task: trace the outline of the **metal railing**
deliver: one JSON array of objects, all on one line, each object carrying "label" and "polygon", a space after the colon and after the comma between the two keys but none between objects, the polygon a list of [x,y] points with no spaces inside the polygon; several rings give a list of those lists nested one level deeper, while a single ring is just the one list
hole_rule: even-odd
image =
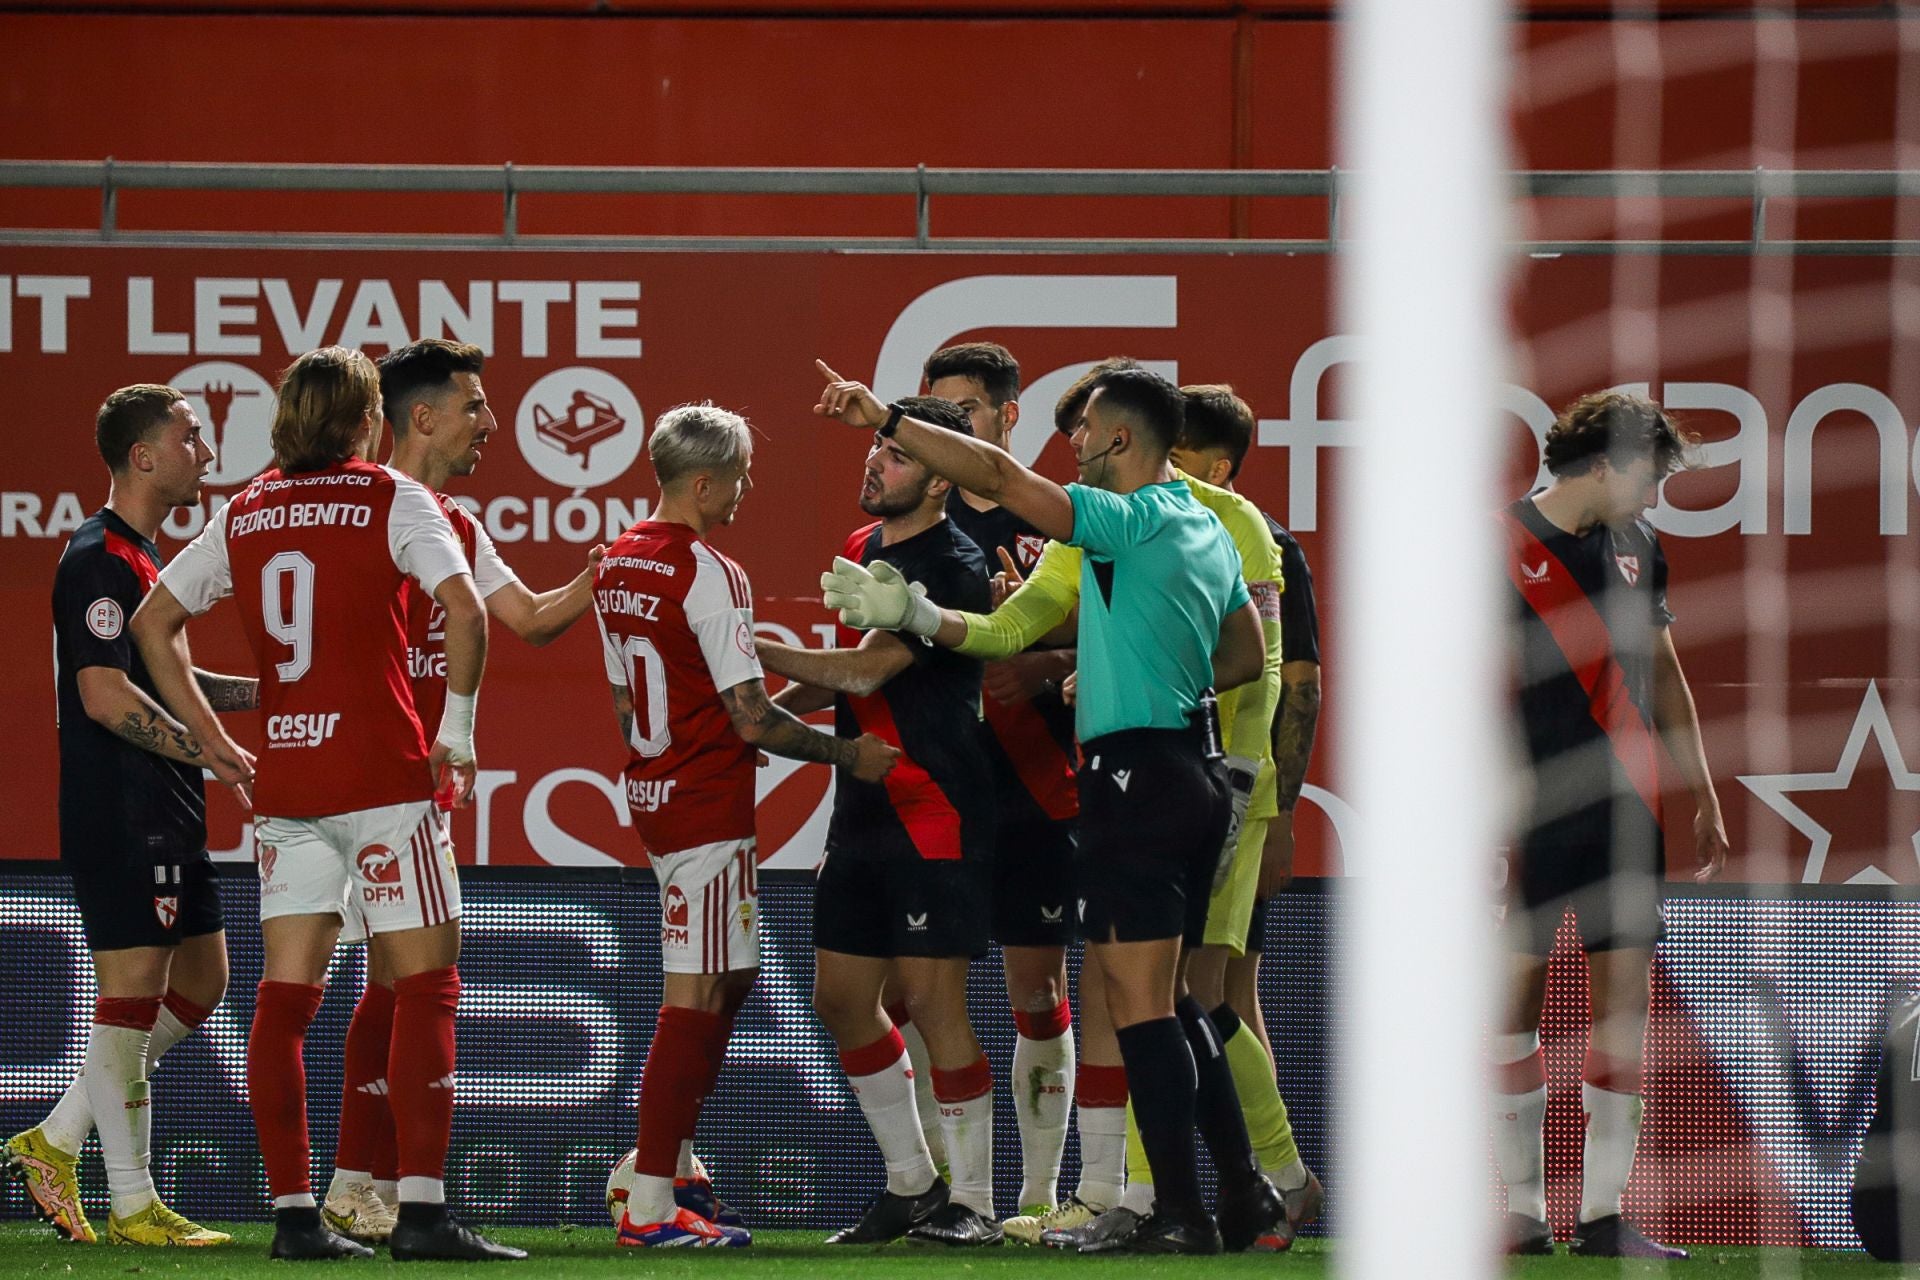
[{"label": "metal railing", "polygon": [[[133,163],[105,161],[0,161],[0,189],[98,189],[101,213],[97,226],[58,229],[0,228],[0,244],[97,244],[322,248],[511,248],[623,250],[1257,253],[1330,253],[1342,242],[1339,170],[1163,170],[908,168],[766,168],[177,163]],[[1525,171],[1511,174],[1515,197],[1595,200],[1737,199],[1750,205],[1749,234],[1743,238],[1524,240],[1515,249],[1536,254],[1702,253],[1714,254],[1795,253],[1885,256],[1920,254],[1920,240],[1877,238],[1834,240],[1772,239],[1767,236],[1767,202],[1781,197],[1887,199],[1920,197],[1920,171],[1890,170]],[[1326,201],[1325,236],[1305,239],[1248,238],[942,237],[931,233],[934,196],[1054,197],[1315,198]],[[911,236],[527,235],[519,231],[522,197],[551,194],[630,195],[911,196],[914,212]],[[119,227],[119,194],[145,190],[492,194],[502,201],[499,234],[125,231]]]}]

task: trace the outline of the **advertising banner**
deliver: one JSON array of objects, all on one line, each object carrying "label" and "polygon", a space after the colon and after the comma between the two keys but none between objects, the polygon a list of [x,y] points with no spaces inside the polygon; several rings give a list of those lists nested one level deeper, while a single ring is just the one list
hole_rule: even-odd
[{"label": "advertising banner", "polygon": [[[333,342],[382,353],[421,335],[474,341],[490,353],[483,382],[499,423],[475,474],[452,485],[534,590],[562,584],[658,497],[643,453],[651,422],[671,405],[704,399],[746,413],[757,431],[753,486],[736,523],[712,539],[749,572],[760,633],[818,647],[832,636],[816,578],[864,517],[855,505],[867,436],[812,417],[818,356],[890,397],[915,391],[923,359],[946,342],[990,337],[1012,348],[1026,373],[1014,451],[1061,481],[1072,478],[1072,452],[1051,426],[1054,399],[1093,360],[1124,352],[1181,381],[1231,381],[1262,420],[1239,486],[1299,535],[1315,571],[1328,669],[1321,741],[1298,825],[1301,874],[1352,873],[1341,848],[1340,526],[1367,513],[1334,509],[1338,468],[1365,464],[1360,434],[1340,410],[1341,372],[1364,354],[1333,317],[1335,259],[1300,257],[360,252],[60,247],[0,249],[0,378],[16,420],[0,480],[0,698],[11,732],[9,817],[0,858],[57,856],[49,588],[66,537],[106,497],[106,473],[92,444],[92,414],[108,390],[133,381],[167,381],[188,394],[219,453],[202,506],[175,512],[161,546],[170,556],[269,459],[268,430],[276,375],[301,351]],[[1653,515],[1672,566],[1673,636],[1692,680],[1735,846],[1734,878],[1827,884],[1919,881],[1920,762],[1920,610],[1914,602],[1915,392],[1912,354],[1896,369],[1895,272],[1886,258],[1539,258],[1517,272],[1515,358],[1502,393],[1512,445],[1506,490],[1518,497],[1539,474],[1538,443],[1558,406],[1591,389],[1633,385],[1663,400],[1706,438],[1705,470],[1674,479]],[[630,867],[644,863],[618,782],[623,755],[591,622],[536,651],[497,627],[480,705],[478,802],[455,820],[460,860],[487,865]],[[809,869],[819,855],[832,782],[826,769],[777,760],[759,772],[760,848],[768,867]],[[228,604],[189,629],[199,665],[245,673],[253,665]],[[222,858],[252,856],[240,810],[214,794],[210,841]],[[1408,546],[1404,574],[1460,573],[1446,546]],[[1690,803],[1669,805],[1675,875],[1684,875]],[[1404,618],[1408,661],[1420,661],[1420,635],[1447,619]],[[257,716],[234,722],[242,743],[261,745]]]}]

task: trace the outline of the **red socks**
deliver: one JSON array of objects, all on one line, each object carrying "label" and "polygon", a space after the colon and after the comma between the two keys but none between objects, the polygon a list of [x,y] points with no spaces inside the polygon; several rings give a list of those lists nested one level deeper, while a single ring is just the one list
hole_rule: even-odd
[{"label": "red socks", "polygon": [[722,1065],[732,1019],[728,1015],[663,1004],[642,1075],[635,1168],[639,1174],[671,1179],[676,1175],[682,1143],[693,1138],[702,1105],[715,1084]]},{"label": "red socks", "polygon": [[1109,1108],[1124,1107],[1128,1100],[1128,1088],[1125,1067],[1120,1065],[1113,1066],[1084,1063],[1079,1065],[1075,1081],[1075,1098],[1077,1106],[1084,1108]]},{"label": "red socks", "polygon": [[455,1021],[461,986],[457,970],[451,966],[398,979],[394,984],[393,1026],[406,1027],[407,1034],[392,1041],[387,1071],[391,1109],[395,1124],[400,1178],[443,1179],[452,1119],[455,1087]]},{"label": "red socks", "polygon": [[1055,1039],[1067,1032],[1071,1026],[1071,1007],[1067,1000],[1063,999],[1049,1011],[1033,1012],[1017,1009],[1012,1012],[1019,1035],[1033,1041],[1047,1041]]},{"label": "red socks", "polygon": [[369,982],[353,1014],[345,1039],[343,1093],[335,1168],[364,1172],[379,1181],[397,1180],[396,1130],[389,1098],[388,1067],[390,1058],[396,996],[392,988]]},{"label": "red socks", "polygon": [[324,994],[320,986],[263,980],[258,986],[255,1010],[248,1041],[247,1078],[252,1112],[266,1169],[269,1192],[275,1198],[310,1194],[310,1150],[307,1123],[303,1049],[304,1037]]}]

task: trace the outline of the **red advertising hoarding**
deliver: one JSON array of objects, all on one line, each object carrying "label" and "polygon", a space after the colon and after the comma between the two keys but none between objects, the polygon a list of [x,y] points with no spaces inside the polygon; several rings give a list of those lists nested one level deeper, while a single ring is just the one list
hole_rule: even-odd
[{"label": "red advertising hoarding", "polygon": [[[1328,651],[1326,722],[1299,825],[1302,874],[1342,872],[1340,797],[1339,545],[1338,468],[1365,463],[1358,430],[1341,419],[1338,384],[1356,349],[1332,319],[1332,262],[1321,257],[995,257],[472,252],[386,253],[23,247],[0,251],[0,381],[23,419],[0,488],[0,703],[13,730],[11,814],[0,857],[47,858],[57,853],[49,588],[66,535],[105,499],[106,475],[90,439],[93,412],[108,389],[135,381],[167,381],[189,393],[221,453],[202,509],[177,512],[161,544],[170,555],[267,459],[272,381],[296,353],[335,341],[380,352],[435,333],[480,343],[490,353],[484,381],[500,423],[476,474],[456,487],[535,590],[562,583],[656,497],[642,451],[650,422],[672,404],[708,399],[746,413],[759,432],[753,494],[717,543],[749,569],[762,632],[816,646],[830,633],[815,580],[861,517],[855,502],[866,439],[811,418],[817,355],[895,395],[913,391],[924,356],[948,341],[989,336],[1013,348],[1027,373],[1016,452],[1064,480],[1071,455],[1049,428],[1054,397],[1087,362],[1124,351],[1184,381],[1232,381],[1262,418],[1241,487],[1300,536],[1315,569]],[[1516,495],[1535,471],[1534,441],[1558,404],[1595,387],[1644,383],[1708,439],[1707,469],[1674,480],[1655,516],[1672,562],[1676,641],[1692,677],[1736,851],[1734,875],[1760,882],[1920,881],[1913,836],[1920,823],[1909,761],[1920,762],[1920,611],[1914,608],[1915,370],[1895,367],[1894,272],[1888,259],[1569,258],[1529,261],[1516,285],[1519,343],[1506,395]],[[455,825],[463,862],[613,866],[643,861],[618,786],[622,752],[590,623],[538,651],[497,630],[480,707],[480,799]],[[812,867],[824,833],[827,770],[779,761],[761,772],[761,848],[771,867]],[[227,605],[190,631],[201,665],[244,672],[252,664]],[[223,793],[213,800],[211,844],[228,857],[251,856],[241,813]],[[1459,573],[1444,547],[1409,546],[1403,573]],[[1409,662],[1440,619],[1403,619]],[[1678,836],[1692,813],[1682,796],[1669,809]],[[258,743],[257,717],[240,716],[237,736]]]}]

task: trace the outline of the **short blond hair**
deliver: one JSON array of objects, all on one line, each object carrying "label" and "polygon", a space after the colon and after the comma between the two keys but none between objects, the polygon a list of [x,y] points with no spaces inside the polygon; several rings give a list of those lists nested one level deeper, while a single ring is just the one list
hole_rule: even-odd
[{"label": "short blond hair", "polygon": [[648,454],[657,479],[663,488],[689,475],[738,465],[751,443],[751,431],[743,416],[707,402],[679,405],[661,414],[648,441]]}]

